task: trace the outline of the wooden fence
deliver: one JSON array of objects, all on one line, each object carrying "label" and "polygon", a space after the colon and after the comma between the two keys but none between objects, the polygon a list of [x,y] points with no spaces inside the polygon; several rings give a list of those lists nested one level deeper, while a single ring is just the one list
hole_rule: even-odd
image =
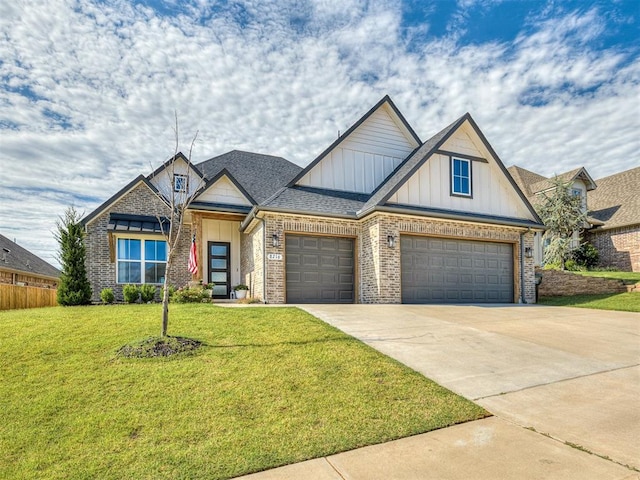
[{"label": "wooden fence", "polygon": [[5,310],[31,308],[53,306],[57,306],[57,290],[26,286],[21,286],[6,284],[0,284],[0,310]]}]

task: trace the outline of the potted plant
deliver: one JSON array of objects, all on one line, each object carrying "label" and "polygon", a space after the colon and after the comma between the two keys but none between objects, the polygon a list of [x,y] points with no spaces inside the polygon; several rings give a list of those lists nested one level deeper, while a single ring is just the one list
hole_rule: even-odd
[{"label": "potted plant", "polygon": [[247,293],[248,289],[249,289],[247,285],[241,284],[240,284],[233,287],[237,299],[242,299],[246,298]]},{"label": "potted plant", "polygon": [[211,298],[213,294],[213,288],[215,285],[215,283],[204,283],[202,284],[203,292],[203,296]]}]

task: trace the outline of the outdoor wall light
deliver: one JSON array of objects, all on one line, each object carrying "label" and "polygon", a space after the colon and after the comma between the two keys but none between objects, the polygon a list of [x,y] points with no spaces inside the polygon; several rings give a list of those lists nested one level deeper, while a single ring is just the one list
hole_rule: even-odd
[{"label": "outdoor wall light", "polygon": [[524,251],[525,253],[525,257],[528,258],[532,258],[533,256],[533,249],[530,247],[525,247]]},{"label": "outdoor wall light", "polygon": [[272,236],[272,243],[273,247],[279,247],[279,237],[277,233],[274,233]]},{"label": "outdoor wall light", "polygon": [[389,248],[394,248],[395,244],[395,237],[392,235],[388,235],[387,239]]}]

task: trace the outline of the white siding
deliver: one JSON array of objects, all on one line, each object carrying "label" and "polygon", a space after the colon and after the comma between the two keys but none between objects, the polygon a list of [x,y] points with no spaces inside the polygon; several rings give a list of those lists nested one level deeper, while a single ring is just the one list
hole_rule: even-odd
[{"label": "white siding", "polygon": [[196,201],[219,203],[238,205],[251,206],[250,202],[238,188],[229,180],[227,176],[223,176],[219,179],[204,192],[196,198]]},{"label": "white siding", "polygon": [[298,185],[363,193],[371,193],[418,145],[414,138],[408,133],[395,114],[384,104],[336,147],[324,157],[303,177],[298,181]]},{"label": "white siding", "polygon": [[240,268],[240,222],[223,220],[203,219],[202,224],[202,246],[201,250],[202,254],[200,265],[203,269],[199,273],[204,282],[208,277],[208,265],[207,250],[209,241],[220,242],[230,242],[231,270],[231,287],[241,283]]},{"label": "white siding", "polygon": [[[160,171],[156,176],[151,178],[150,181],[159,191],[165,198],[169,198],[173,192],[173,175],[189,175],[187,195],[196,190],[202,187],[202,179],[181,159],[179,159],[165,169]],[[180,193],[176,192],[176,200],[178,200],[180,195],[185,195]]]},{"label": "white siding", "polygon": [[532,215],[495,161],[471,128],[464,125],[442,146],[443,150],[487,159],[489,163],[472,161],[472,198],[450,196],[450,157],[434,153],[399,189],[387,202],[481,214],[534,220]]}]

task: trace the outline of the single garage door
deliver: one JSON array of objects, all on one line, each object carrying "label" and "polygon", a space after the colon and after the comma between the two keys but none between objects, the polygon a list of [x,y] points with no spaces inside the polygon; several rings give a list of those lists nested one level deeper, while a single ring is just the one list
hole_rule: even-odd
[{"label": "single garage door", "polygon": [[401,236],[401,274],[402,302],[418,304],[426,303],[513,303],[513,248],[511,244],[413,236]]},{"label": "single garage door", "polygon": [[329,237],[321,237],[287,234],[285,238],[286,266],[286,303],[354,303],[354,242],[353,238]]}]

